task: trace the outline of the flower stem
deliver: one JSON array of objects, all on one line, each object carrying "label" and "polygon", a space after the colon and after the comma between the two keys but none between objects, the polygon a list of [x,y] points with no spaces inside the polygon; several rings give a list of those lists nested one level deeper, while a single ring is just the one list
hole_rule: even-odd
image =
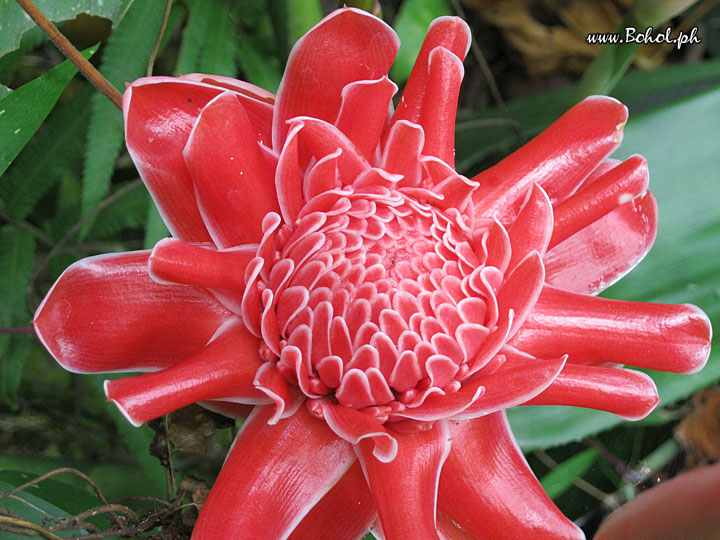
[{"label": "flower stem", "polygon": [[32,0],[17,0],[18,3],[25,11],[48,36],[51,40],[58,48],[78,69],[86,78],[104,94],[120,109],[122,109],[122,94],[77,50],[63,34],[59,32],[49,19],[47,19],[37,7]]}]

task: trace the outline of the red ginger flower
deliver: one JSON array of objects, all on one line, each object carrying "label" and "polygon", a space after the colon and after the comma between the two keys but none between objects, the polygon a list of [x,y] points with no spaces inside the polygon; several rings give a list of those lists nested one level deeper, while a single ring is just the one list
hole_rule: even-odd
[{"label": "red ginger flower", "polygon": [[510,433],[504,410],[520,404],[557,404],[596,408],[634,419],[647,415],[659,401],[651,378],[624,365],[684,373],[699,370],[709,357],[710,327],[706,316],[695,307],[621,302],[591,296],[622,276],[646,254],[656,233],[656,204],[647,187],[647,166],[639,155],[620,162],[605,159],[620,142],[628,110],[613,98],[592,97],[575,106],[544,132],[497,165],[470,180],[454,171],[454,119],[470,31],[457,17],[434,21],[397,108],[388,116],[396,86],[385,77],[399,45],[395,35],[382,21],[361,11],[346,9],[331,13],[295,46],[277,96],[239,80],[203,75],[142,78],[127,89],[124,101],[127,147],[173,235],[150,251],[105,255],[77,262],[62,275],[36,313],[35,328],[48,349],[65,368],[76,372],[147,371],[152,373],[107,382],[106,394],[135,425],[195,402],[230,413],[254,406],[197,521],[193,539],[361,538],[378,516],[385,539],[478,538],[583,538],[583,533],[557,510],[538,484]]}]

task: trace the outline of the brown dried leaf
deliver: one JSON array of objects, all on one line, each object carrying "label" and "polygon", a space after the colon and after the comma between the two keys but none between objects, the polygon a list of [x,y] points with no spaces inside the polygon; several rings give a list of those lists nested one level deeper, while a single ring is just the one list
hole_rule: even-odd
[{"label": "brown dried leaf", "polygon": [[720,460],[720,386],[715,386],[701,391],[693,396],[693,410],[678,426],[675,433],[677,438],[686,449],[695,462],[700,463]]}]

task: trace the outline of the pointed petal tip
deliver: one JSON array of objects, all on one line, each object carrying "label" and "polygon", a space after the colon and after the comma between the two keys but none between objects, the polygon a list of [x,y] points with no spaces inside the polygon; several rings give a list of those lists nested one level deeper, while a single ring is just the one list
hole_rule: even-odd
[{"label": "pointed petal tip", "polygon": [[144,422],[136,419],[131,415],[119,401],[110,396],[113,391],[111,386],[114,381],[107,379],[103,383],[103,387],[104,391],[107,401],[111,402],[117,407],[121,414],[125,417],[127,421],[135,427],[140,427]]}]

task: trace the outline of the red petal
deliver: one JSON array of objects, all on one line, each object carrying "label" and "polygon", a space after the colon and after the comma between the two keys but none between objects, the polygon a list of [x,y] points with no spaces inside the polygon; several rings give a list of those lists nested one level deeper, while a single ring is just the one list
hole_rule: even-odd
[{"label": "red petal", "polygon": [[527,255],[505,280],[497,296],[498,308],[503,316],[513,309],[514,315],[507,339],[512,336],[523,324],[531,312],[542,291],[545,273],[542,260],[537,252],[533,251]]},{"label": "red petal", "polygon": [[[485,386],[486,390],[480,397],[459,413],[454,415],[454,419],[469,419],[485,415],[521,404],[545,390],[558,376],[566,362],[567,356],[551,360],[539,360],[530,364],[508,369],[503,369],[489,375],[479,377],[471,383],[466,383],[467,386],[472,387],[481,384]],[[464,392],[464,388],[457,392]]]},{"label": "red petal", "polygon": [[376,419],[353,408],[333,404],[327,399],[320,399],[308,402],[308,406],[316,415],[324,417],[328,425],[338,436],[355,446],[364,440],[370,440],[373,455],[376,459],[386,463],[393,460],[397,454],[397,441]]},{"label": "red petal", "polygon": [[431,428],[413,434],[393,433],[398,441],[398,453],[394,460],[389,463],[382,463],[372,456],[372,444],[362,441],[356,448],[357,453],[377,507],[385,538],[389,540],[421,539],[426,540],[438,539],[435,518],[438,478],[450,448],[450,431],[446,421],[440,421],[433,424]]},{"label": "red petal", "polygon": [[633,156],[621,164],[615,167],[572,196],[556,206],[554,210],[555,223],[550,244],[553,247],[582,229],[596,221],[616,208],[628,202],[645,191],[648,185],[648,175],[647,162],[640,156]]},{"label": "red petal", "polygon": [[455,122],[459,92],[464,73],[462,62],[453,52],[443,47],[437,47],[430,52],[428,59],[428,73],[419,124],[423,127],[425,135],[425,143],[423,154],[439,158],[450,166],[454,168],[455,136]]},{"label": "red petal", "polygon": [[637,371],[603,367],[568,364],[547,389],[524,404],[529,405],[565,405],[583,407],[611,412],[629,420],[638,420],[648,415],[655,407],[659,401],[655,384],[651,378],[645,374]]},{"label": "red petal", "polygon": [[392,125],[401,120],[407,120],[416,124],[420,122],[425,95],[428,89],[429,67],[429,58],[431,51],[438,47],[442,47],[450,51],[462,61],[465,57],[470,46],[471,37],[469,28],[465,22],[458,17],[440,17],[431,23],[395,113],[392,119]]},{"label": "red petal", "polygon": [[190,244],[171,238],[166,238],[156,244],[149,259],[149,271],[152,278],[161,283],[176,283],[196,286],[205,288],[237,291],[241,296],[245,286],[244,275],[245,269],[257,252],[257,244],[250,244],[226,250],[220,251],[203,246]]},{"label": "red petal", "polygon": [[245,330],[238,318],[225,323],[218,333],[198,354],[175,365],[157,372],[105,382],[105,391],[109,400],[114,402],[133,425],[138,425],[198,401],[218,399],[237,399],[245,403],[263,403],[269,400],[253,387],[253,379],[261,363],[258,352],[260,341]]},{"label": "red petal", "polygon": [[451,434],[453,445],[440,477],[438,507],[464,529],[477,538],[490,539],[511,538],[515,540],[535,540],[549,538],[556,540],[584,540],[584,534],[556,508],[535,478],[511,433],[504,413],[498,413],[463,422],[451,422]]},{"label": "red petal", "polygon": [[548,197],[544,190],[536,184],[532,185],[528,198],[508,232],[511,248],[511,259],[508,267],[511,271],[517,265],[532,251],[537,251],[541,256],[545,253],[553,231],[553,210]]},{"label": "red petal", "polygon": [[649,192],[619,207],[548,251],[544,257],[548,284],[573,292],[590,294],[600,292],[621,278],[643,259],[654,242],[657,229],[657,206],[653,195]]},{"label": "red petal", "polygon": [[442,540],[477,540],[472,535],[463,530],[444,513],[440,511],[437,512],[438,531]]},{"label": "red petal", "polygon": [[345,134],[368,160],[373,160],[378,146],[383,129],[386,125],[392,97],[397,90],[397,86],[386,77],[370,81],[358,81],[348,84],[342,91],[342,105],[335,124],[337,128]]},{"label": "red petal", "polygon": [[377,514],[372,496],[366,483],[360,464],[356,461],[340,480],[313,508],[289,536],[288,540],[316,540],[320,534],[323,540],[344,540],[360,538],[365,535],[376,518]]},{"label": "red petal", "polygon": [[290,132],[280,155],[275,174],[275,187],[281,212],[283,219],[288,226],[293,227],[298,214],[304,203],[302,189],[302,182],[298,151],[298,133],[303,124],[296,124]]},{"label": "red petal", "polygon": [[190,74],[179,77],[185,80],[193,80],[235,92],[246,112],[255,131],[256,139],[268,148],[272,148],[272,124],[275,96],[271,93],[261,88],[246,82],[223,76],[198,74]]},{"label": "red petal", "polygon": [[387,139],[382,160],[382,168],[391,173],[402,175],[403,179],[397,184],[401,187],[416,186],[420,183],[422,170],[419,160],[424,144],[424,132],[420,126],[406,121],[400,121],[394,124]]},{"label": "red petal", "polygon": [[131,156],[167,225],[173,235],[187,241],[209,241],[210,237],[200,215],[196,201],[194,187],[182,156],[182,152],[194,123],[202,108],[212,99],[220,93],[219,89],[202,84],[165,77],[153,77],[139,80],[129,86],[124,95],[123,104],[126,143]]},{"label": "red petal", "polygon": [[322,421],[312,417],[302,406],[296,414],[274,425],[266,424],[273,415],[273,407],[258,407],[244,424],[233,445],[226,461],[201,511],[192,535],[195,540],[218,539],[226,540],[286,538],[310,509],[324,496],[349,468],[355,459],[350,445],[338,438]]},{"label": "red petal", "polygon": [[596,534],[595,540],[689,540],[716,540],[720,529],[720,514],[717,510],[718,495],[720,491],[720,462],[687,472],[647,490],[612,514]]},{"label": "red petal", "polygon": [[619,301],[570,293],[545,286],[528,320],[509,343],[515,347],[538,357],[553,357],[568,354],[572,363],[611,362],[658,370],[685,373],[696,372],[704,366],[709,356],[711,331],[708,317],[695,306],[640,303]]},{"label": "red petal", "polygon": [[341,152],[337,159],[338,169],[345,185],[351,183],[363,172],[371,166],[350,140],[332,124],[311,117],[298,117],[291,122],[293,130],[297,126],[302,135],[302,139],[316,158],[322,158],[334,154],[339,148]]},{"label": "red petal", "polygon": [[297,116],[308,116],[331,122],[336,120],[342,101],[341,92],[347,85],[356,81],[379,79],[387,74],[399,46],[399,41],[393,30],[378,18],[364,11],[351,8],[336,10],[320,22],[297,42],[290,54],[284,76],[277,93],[273,129],[273,147],[277,152],[282,148],[288,128],[286,121]]},{"label": "red petal", "polygon": [[474,177],[481,185],[474,195],[476,216],[491,216],[498,214],[503,222],[511,220],[531,183],[537,183],[545,190],[553,204],[566,199],[609,153],[618,146],[622,138],[622,129],[627,119],[627,109],[615,99],[602,96],[593,96],[574,106],[543,132],[521,148],[496,165]]},{"label": "red petal", "polygon": [[167,367],[198,353],[221,325],[231,314],[206,291],[192,287],[160,285],[151,279],[148,273],[149,251],[91,257],[71,265],[56,282],[35,313],[34,322],[37,335],[56,360],[67,369],[76,372],[142,371]]},{"label": "red petal", "polygon": [[202,111],[194,127],[183,153],[187,167],[192,176],[203,218],[218,247],[226,247],[257,242],[262,238],[261,223],[267,212],[279,211],[275,189],[273,172],[261,152],[246,113],[235,94],[226,92],[211,101]]}]

